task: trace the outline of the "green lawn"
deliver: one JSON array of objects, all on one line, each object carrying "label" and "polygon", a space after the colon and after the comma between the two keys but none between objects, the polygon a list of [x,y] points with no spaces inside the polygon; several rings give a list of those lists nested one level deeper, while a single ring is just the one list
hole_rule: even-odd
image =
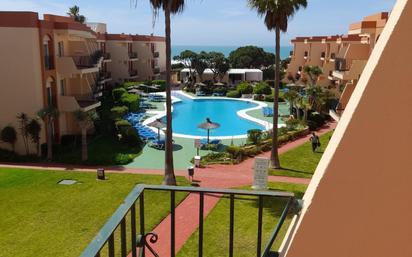
[{"label": "green lawn", "polygon": [[[163,181],[161,176],[149,176],[125,174],[108,174],[108,180],[98,181],[94,173],[88,173],[53,171],[39,171],[19,169],[0,169],[0,208],[1,212],[0,225],[0,257],[14,256],[71,257],[78,256],[122,202],[134,186],[141,183],[150,184],[159,184]],[[169,194],[161,192],[154,192],[150,191],[145,194],[146,226],[148,230],[154,228],[169,212]],[[63,179],[75,179],[81,183],[69,186],[56,184]],[[176,201],[180,202],[186,194],[176,194]],[[178,178],[179,184],[187,184],[185,178]],[[117,250],[120,248],[117,243]]]},{"label": "green lawn", "polygon": [[101,165],[122,165],[127,164],[131,162],[141,154],[141,149],[138,147],[131,147],[125,144],[121,143],[112,136],[106,135],[99,135],[94,138],[89,142],[88,149],[89,157],[85,164],[81,160],[81,146],[69,146],[56,152],[54,156],[54,162],[76,164]]},{"label": "green lawn", "polygon": [[[258,210],[256,198],[248,197],[238,197],[235,202],[234,239],[234,256],[241,257],[256,256],[257,228],[257,224]],[[204,227],[204,257],[219,256],[228,256],[229,234],[229,212],[230,202],[228,198],[222,198],[205,220]],[[284,208],[286,201],[277,199],[265,198],[264,202],[263,221],[263,239],[262,248],[265,246]],[[269,183],[270,190],[294,192],[297,197],[301,198],[306,189],[306,185],[302,185],[279,183]],[[177,257],[193,256],[197,256],[198,246],[198,232],[195,232],[179,252]],[[289,217],[286,221],[278,237],[273,247],[273,251],[279,248],[281,241],[287,230],[291,217]],[[251,189],[249,187],[244,189]]]},{"label": "green lawn", "polygon": [[270,175],[296,177],[311,178],[320,160],[332,134],[332,131],[321,136],[320,137],[321,142],[321,146],[315,154],[312,151],[310,142],[305,143],[305,144],[298,147],[280,155],[280,160],[282,169],[278,170],[270,170]]}]

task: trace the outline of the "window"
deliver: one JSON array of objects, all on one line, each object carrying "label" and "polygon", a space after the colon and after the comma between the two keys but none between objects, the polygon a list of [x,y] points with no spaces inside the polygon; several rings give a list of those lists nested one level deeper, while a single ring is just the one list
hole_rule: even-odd
[{"label": "window", "polygon": [[66,86],[66,82],[65,79],[61,79],[63,80],[60,80],[60,92],[61,96],[64,96],[66,94],[65,90]]},{"label": "window", "polygon": [[63,57],[64,55],[64,43],[65,42],[62,41],[58,42],[58,55],[59,57]]},{"label": "window", "polygon": [[53,106],[53,101],[52,97],[53,99],[52,93],[52,89],[51,87],[47,87],[47,102],[49,107],[52,106]]}]

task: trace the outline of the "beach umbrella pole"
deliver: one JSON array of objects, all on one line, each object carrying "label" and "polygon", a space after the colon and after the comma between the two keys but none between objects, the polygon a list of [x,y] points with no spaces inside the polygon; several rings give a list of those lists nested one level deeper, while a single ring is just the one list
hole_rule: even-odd
[{"label": "beach umbrella pole", "polygon": [[208,145],[210,141],[209,139],[210,135],[210,131],[208,128],[207,133],[207,141]]}]

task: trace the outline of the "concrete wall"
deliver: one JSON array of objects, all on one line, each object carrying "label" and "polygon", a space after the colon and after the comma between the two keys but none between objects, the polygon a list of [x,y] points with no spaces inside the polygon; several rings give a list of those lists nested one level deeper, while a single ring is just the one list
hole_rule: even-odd
[{"label": "concrete wall", "polygon": [[[12,125],[17,131],[19,126],[16,119],[17,114],[23,112],[29,115],[30,117],[35,118],[37,113],[43,106],[42,80],[40,46],[39,39],[39,28],[16,28],[0,27],[0,33],[1,37],[0,44],[1,53],[0,72],[0,101],[1,105],[0,112],[0,130],[8,125]],[[24,147],[22,139],[19,135],[16,147],[17,151],[23,153]],[[0,147],[11,149],[8,144],[0,143]],[[35,147],[32,145],[31,151],[35,154]],[[44,138],[44,133],[43,136],[42,143]]]},{"label": "concrete wall", "polygon": [[106,48],[107,52],[111,54],[112,62],[110,66],[109,70],[112,74],[112,83],[123,83],[125,79],[129,77],[128,48],[127,41],[107,41]]},{"label": "concrete wall", "polygon": [[358,83],[332,139],[317,169],[304,198],[305,204],[301,215],[293,225],[295,228],[285,242],[286,257],[346,257],[350,256],[369,257],[385,257],[389,256],[404,257],[411,256],[412,246],[410,242],[412,238],[412,207],[410,199],[412,174],[411,170],[412,120],[412,89],[411,84],[405,75],[412,71],[412,52],[410,48],[412,20],[412,1],[398,0],[398,1]]}]

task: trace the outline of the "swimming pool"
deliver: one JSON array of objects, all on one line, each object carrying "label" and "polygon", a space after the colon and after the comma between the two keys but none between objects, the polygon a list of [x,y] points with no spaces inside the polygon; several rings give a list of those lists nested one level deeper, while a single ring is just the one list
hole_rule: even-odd
[{"label": "swimming pool", "polygon": [[265,126],[256,122],[243,118],[238,115],[238,111],[259,107],[260,106],[252,101],[244,101],[221,98],[192,99],[180,93],[173,95],[181,101],[173,103],[173,133],[179,136],[190,137],[205,137],[207,132],[204,130],[197,127],[200,123],[206,122],[206,118],[210,118],[211,122],[216,122],[220,124],[219,128],[210,131],[210,137],[238,137],[246,135],[248,130],[255,129],[265,130]]}]

